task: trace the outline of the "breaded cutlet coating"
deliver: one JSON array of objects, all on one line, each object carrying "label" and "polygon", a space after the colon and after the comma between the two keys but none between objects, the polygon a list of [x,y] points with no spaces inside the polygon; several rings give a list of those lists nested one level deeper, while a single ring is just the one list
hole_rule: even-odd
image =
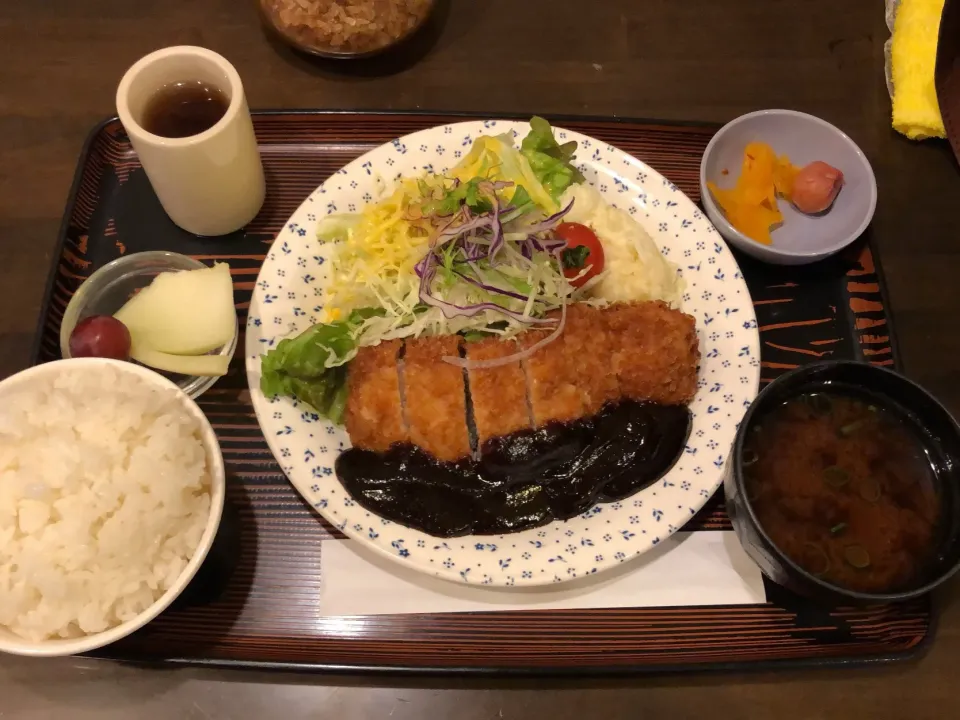
[{"label": "breaded cutlet coating", "polygon": [[[506,435],[531,426],[531,419],[528,408],[526,381],[521,362],[516,362],[491,368],[472,368],[467,372],[475,422],[478,438],[481,445],[490,438]],[[505,357],[519,352],[520,347],[515,341],[502,341],[498,338],[492,337],[479,341],[466,343],[466,357],[470,360],[490,360]]]},{"label": "breaded cutlet coating", "polygon": [[397,357],[402,344],[401,340],[386,340],[375,346],[361,347],[348,367],[347,381],[349,394],[345,410],[345,425],[354,446],[380,452],[386,451],[392,444],[409,441],[409,435],[402,416]]},{"label": "breaded cutlet coating", "polygon": [[461,338],[457,336],[441,336],[407,340],[402,370],[407,417],[409,424],[411,442],[443,461],[455,461],[471,454],[466,416],[465,389],[462,368],[441,360],[445,356],[458,357]]},{"label": "breaded cutlet coating", "polygon": [[[535,426],[541,426],[552,421],[569,421],[585,415],[583,398],[579,385],[576,360],[563,351],[562,336],[523,360],[524,371],[526,376],[528,393]],[[522,348],[528,348],[549,334],[545,331],[530,331],[519,336],[519,343]]]},{"label": "breaded cutlet coating", "polygon": [[616,373],[611,362],[613,347],[603,316],[604,310],[584,303],[575,303],[568,306],[565,328],[560,340],[559,350],[564,353],[576,376],[576,382],[581,394],[585,415],[597,414],[605,403],[618,400],[620,393]]},{"label": "breaded cutlet coating", "polygon": [[628,398],[667,404],[687,404],[694,398],[697,388],[697,367],[699,352],[694,318],[670,307],[663,302],[644,302],[614,305],[604,309],[603,316],[613,349],[612,366],[617,376],[621,395]]},{"label": "breaded cutlet coating", "polygon": [[[497,367],[469,370],[470,393],[478,439],[481,445],[490,439],[553,421],[567,421],[598,413],[605,403],[624,398],[668,404],[688,404],[696,394],[699,353],[694,318],[659,302],[642,302],[597,308],[580,303],[568,307],[565,329],[559,338],[525,360]],[[386,341],[375,347],[362,348],[348,368],[349,397],[346,410],[346,426],[354,445],[381,452],[398,442],[412,442],[439,459],[452,462],[471,455],[463,372],[459,367],[442,361],[443,356],[457,356],[462,341],[457,335],[407,340],[399,372],[397,357],[402,341]],[[487,360],[514,354],[547,337],[547,330],[524,332],[515,342],[491,338],[466,345],[466,357],[475,360]]]}]

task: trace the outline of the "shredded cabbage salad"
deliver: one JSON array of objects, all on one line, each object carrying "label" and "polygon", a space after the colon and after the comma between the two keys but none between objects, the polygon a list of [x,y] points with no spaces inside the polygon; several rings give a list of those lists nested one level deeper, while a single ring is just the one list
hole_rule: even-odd
[{"label": "shredded cabbage salad", "polygon": [[[294,395],[338,423],[344,406],[344,364],[354,357],[358,347],[388,339],[461,333],[469,339],[492,334],[508,338],[531,328],[553,330],[537,346],[550,342],[562,332],[566,305],[580,298],[585,288],[575,289],[564,275],[561,259],[564,241],[552,233],[572,205],[562,208],[557,203],[567,187],[584,179],[572,162],[577,143],[558,144],[547,121],[534,117],[530,132],[516,148],[511,135],[480,136],[459,164],[446,173],[401,179],[392,194],[357,213],[326,216],[316,227],[319,241],[334,245],[331,260],[331,280],[324,295],[324,323],[280,343],[263,358],[261,389],[267,395]],[[532,349],[491,363],[511,362],[536,350]],[[471,366],[470,360],[444,358],[457,365]]]}]

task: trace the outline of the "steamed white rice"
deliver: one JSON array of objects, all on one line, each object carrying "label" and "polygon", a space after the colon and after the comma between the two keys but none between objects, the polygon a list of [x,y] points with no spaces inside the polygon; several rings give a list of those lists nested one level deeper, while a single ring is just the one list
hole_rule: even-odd
[{"label": "steamed white rice", "polygon": [[565,207],[572,199],[575,203],[564,220],[584,224],[593,230],[603,245],[606,268],[589,289],[593,296],[611,302],[663,300],[675,308],[680,307],[684,284],[678,274],[676,265],[666,260],[655,243],[640,224],[626,211],[609,205],[595,188],[586,184],[568,187],[560,203]]},{"label": "steamed white rice", "polygon": [[192,417],[174,392],[160,391],[136,375],[105,366],[94,371],[67,369],[55,377],[41,375],[0,396],[0,624],[25,639],[69,638],[99,632],[132,619],[159,599],[176,581],[199,544],[210,510],[210,476],[198,419]]}]

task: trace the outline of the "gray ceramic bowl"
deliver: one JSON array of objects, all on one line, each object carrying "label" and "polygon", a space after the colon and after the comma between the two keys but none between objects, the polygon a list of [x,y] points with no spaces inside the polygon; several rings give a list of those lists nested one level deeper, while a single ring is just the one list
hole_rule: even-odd
[{"label": "gray ceramic bowl", "polygon": [[[874,214],[877,196],[876,180],[870,164],[862,151],[846,134],[822,119],[797,111],[773,109],[758,111],[738,117],[720,129],[708,144],[701,161],[700,182],[703,204],[707,215],[725,239],[743,252],[765,262],[788,265],[807,264],[833,255],[857,239],[867,228]],[[773,245],[764,245],[745,236],[730,224],[708,191],[707,182],[711,181],[721,188],[733,187],[739,175],[745,148],[752,140],[768,143],[778,155],[787,155],[795,166],[803,166],[812,161],[821,160],[840,169],[844,175],[845,183],[833,206],[825,213],[816,216],[804,215],[783,199],[778,203],[785,220],[772,234]]]}]

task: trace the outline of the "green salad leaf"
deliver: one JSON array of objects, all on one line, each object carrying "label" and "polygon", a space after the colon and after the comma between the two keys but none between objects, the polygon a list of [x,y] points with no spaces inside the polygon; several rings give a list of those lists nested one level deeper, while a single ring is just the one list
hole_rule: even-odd
[{"label": "green salad leaf", "polygon": [[452,215],[460,209],[462,205],[466,205],[473,213],[480,214],[491,211],[493,206],[489,198],[481,191],[479,184],[486,181],[484,177],[476,177],[446,190],[442,198],[438,200],[430,200],[423,204],[422,211],[426,214],[436,214],[442,216]]},{"label": "green salad leaf", "polygon": [[521,153],[527,160],[534,174],[554,200],[558,200],[566,189],[572,184],[583,182],[584,178],[581,172],[571,163],[577,147],[576,141],[559,144],[554,136],[552,126],[544,119],[535,115],[530,122],[531,130],[521,143]]},{"label": "green salad leaf", "polygon": [[515,207],[514,211],[501,217],[501,222],[507,222],[537,208],[526,189],[522,185],[517,187],[511,198],[510,203]]},{"label": "green salad leaf", "polygon": [[291,396],[312,407],[320,414],[336,423],[341,423],[347,397],[346,376],[346,363],[355,356],[358,348],[359,331],[365,320],[384,314],[384,310],[376,308],[364,308],[353,311],[345,321],[315,325],[295,337],[283,339],[262,358],[260,388],[266,397]]}]

